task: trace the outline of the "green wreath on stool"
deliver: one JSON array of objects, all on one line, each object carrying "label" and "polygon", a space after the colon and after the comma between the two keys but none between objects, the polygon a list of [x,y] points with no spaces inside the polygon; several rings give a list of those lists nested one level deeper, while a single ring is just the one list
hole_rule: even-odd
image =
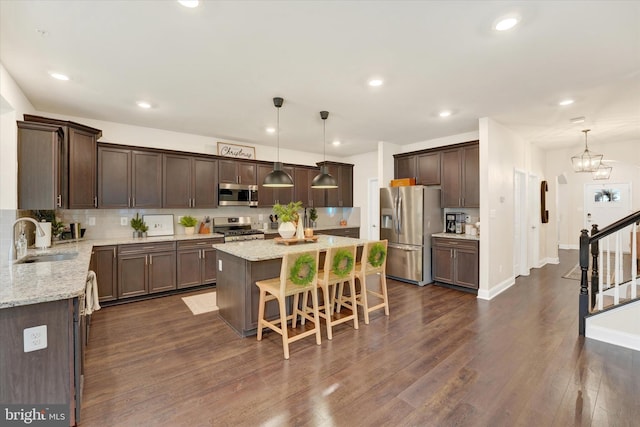
[{"label": "green wreath on stool", "polygon": [[367,260],[373,267],[379,267],[385,262],[386,252],[383,244],[377,243],[370,248]]},{"label": "green wreath on stool", "polygon": [[348,250],[342,249],[337,251],[336,250],[332,263],[332,271],[336,276],[341,277],[345,277],[352,271],[354,263],[354,257]]},{"label": "green wreath on stool", "polygon": [[305,286],[311,283],[316,273],[316,261],[310,254],[304,254],[297,258],[290,270],[289,278],[294,284],[298,285]]}]

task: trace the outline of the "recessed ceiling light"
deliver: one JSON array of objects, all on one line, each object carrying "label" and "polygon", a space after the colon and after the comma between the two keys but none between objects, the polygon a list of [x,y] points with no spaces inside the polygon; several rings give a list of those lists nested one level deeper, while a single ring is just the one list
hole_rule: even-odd
[{"label": "recessed ceiling light", "polygon": [[558,105],[562,106],[566,106],[570,105],[574,103],[574,100],[572,99],[566,99],[559,102]]},{"label": "recessed ceiling light", "polygon": [[67,81],[71,79],[67,76],[67,75],[55,72],[50,72],[49,75],[53,78],[58,79],[56,80]]},{"label": "recessed ceiling light", "polygon": [[378,87],[382,85],[383,84],[383,80],[382,79],[374,78],[375,79],[371,79],[368,81],[368,85],[374,87]]},{"label": "recessed ceiling light", "polygon": [[449,117],[451,115],[451,111],[448,111],[444,110],[446,111],[441,111],[439,114],[439,116],[444,118],[445,117]]},{"label": "recessed ceiling light", "polygon": [[151,108],[151,104],[145,101],[138,101],[137,104],[140,108],[146,109],[150,109]]},{"label": "recessed ceiling light", "polygon": [[199,1],[197,0],[178,0],[178,1],[182,6],[190,8],[194,8],[198,6],[199,5]]},{"label": "recessed ceiling light", "polygon": [[265,129],[267,133],[271,133],[269,134],[275,133],[276,129],[272,127],[268,127]]},{"label": "recessed ceiling light", "polygon": [[585,118],[583,115],[582,117],[578,117],[570,119],[570,123],[575,124],[583,123],[585,122]]},{"label": "recessed ceiling light", "polygon": [[337,146],[341,145],[341,141],[338,140],[334,140],[332,143],[332,145]]},{"label": "recessed ceiling light", "polygon": [[505,18],[496,23],[495,27],[494,25],[495,30],[500,31],[504,31],[508,30],[512,28],[518,23],[518,19],[513,17],[508,17],[510,18]]}]

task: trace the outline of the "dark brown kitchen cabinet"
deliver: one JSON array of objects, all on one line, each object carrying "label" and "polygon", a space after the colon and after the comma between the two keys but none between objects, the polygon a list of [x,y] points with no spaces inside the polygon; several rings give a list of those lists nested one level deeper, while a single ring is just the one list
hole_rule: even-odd
[{"label": "dark brown kitchen cabinet", "polygon": [[440,174],[441,176],[440,152],[420,154],[416,156],[416,169],[417,167],[416,182],[419,185],[440,185],[441,181]]},{"label": "dark brown kitchen cabinet", "polygon": [[432,237],[433,271],[434,281],[442,283],[476,289],[479,287],[479,242],[476,240],[469,240],[453,238]]},{"label": "dark brown kitchen cabinet", "polygon": [[360,234],[360,229],[356,227],[340,227],[342,228],[328,229],[318,230],[314,230],[314,234],[321,235],[331,235],[345,237],[355,238],[359,238]]},{"label": "dark brown kitchen cabinet", "polygon": [[116,300],[118,296],[117,289],[117,246],[113,245],[111,246],[95,246],[92,251],[91,262],[90,269],[96,273],[98,288],[99,301],[102,302]]},{"label": "dark brown kitchen cabinet", "polygon": [[441,207],[445,208],[466,207],[479,207],[479,147],[477,143],[472,145],[441,151]]},{"label": "dark brown kitchen cabinet", "polygon": [[336,180],[338,185],[338,189],[326,189],[326,201],[325,205],[328,207],[353,207],[353,165],[333,162],[320,162],[317,166],[327,165],[330,176],[331,174]]},{"label": "dark brown kitchen cabinet", "polygon": [[256,164],[252,162],[233,160],[228,160],[219,160],[219,169],[218,171],[219,183],[232,183],[252,185],[256,185],[257,181],[257,175]]},{"label": "dark brown kitchen cabinet", "polygon": [[17,155],[18,163],[17,175],[18,191],[18,209],[47,209],[49,210],[66,207],[68,202],[67,180],[66,175],[62,172],[66,167],[66,150],[62,140],[62,131],[59,126],[39,123],[23,122],[17,121],[18,133]]},{"label": "dark brown kitchen cabinet", "polygon": [[[257,169],[258,177],[257,181],[259,186],[258,197],[258,206],[263,206],[267,207],[276,204],[287,204],[294,200],[294,187],[276,188],[270,187],[266,187],[262,185],[266,176],[273,171],[273,165],[266,165],[258,164]],[[283,171],[289,174],[294,180],[294,169],[291,167],[283,166]]]},{"label": "dark brown kitchen cabinet", "polygon": [[182,241],[178,242],[177,247],[177,288],[179,289],[206,284],[216,283],[216,249],[211,246],[217,243],[223,243],[223,239],[217,238],[215,239],[209,239]]},{"label": "dark brown kitchen cabinet", "polygon": [[118,298],[125,298],[176,289],[176,261],[175,242],[161,242],[149,244],[142,244],[118,245]]},{"label": "dark brown kitchen cabinet", "polygon": [[[46,130],[41,126],[49,126],[48,132],[54,132],[58,140],[56,152],[56,158],[50,158],[52,152],[40,143],[40,147],[26,156],[21,156],[19,151],[19,170],[32,175],[31,183],[39,180],[44,189],[34,193],[28,189],[32,195],[21,198],[32,206],[36,204],[41,205],[40,209],[53,209],[58,208],[81,209],[95,208],[97,206],[96,149],[97,141],[102,135],[101,131],[78,123],[24,114],[25,122],[18,122],[19,138],[26,138],[26,133],[34,132],[40,133]],[[49,191],[51,184],[57,185],[57,193],[54,204],[49,200],[49,196],[41,196],[43,191]],[[55,166],[50,166],[43,169],[39,167],[46,161],[55,162]],[[19,209],[39,209],[36,207],[27,207],[21,204],[19,195]],[[32,146],[34,142],[31,138],[27,138]],[[56,172],[56,176],[44,174]],[[31,123],[31,126],[24,126],[25,123]],[[42,141],[42,134],[37,138]],[[42,155],[45,159],[37,159]]]},{"label": "dark brown kitchen cabinet", "polygon": [[416,165],[416,155],[409,155],[411,156],[394,157],[394,176],[396,179],[409,178],[417,178]]},{"label": "dark brown kitchen cabinet", "polygon": [[98,145],[98,208],[162,208],[162,154],[154,151],[133,150],[104,145]]},{"label": "dark brown kitchen cabinet", "polygon": [[293,176],[294,180],[294,201],[302,201],[304,207],[322,207],[326,206],[326,190],[320,189],[315,189],[311,188],[312,181],[320,172],[319,168],[308,167],[295,167]]},{"label": "dark brown kitchen cabinet", "polygon": [[217,160],[196,157],[176,154],[170,154],[164,153],[163,158],[163,208],[217,208],[217,194],[218,164]]}]

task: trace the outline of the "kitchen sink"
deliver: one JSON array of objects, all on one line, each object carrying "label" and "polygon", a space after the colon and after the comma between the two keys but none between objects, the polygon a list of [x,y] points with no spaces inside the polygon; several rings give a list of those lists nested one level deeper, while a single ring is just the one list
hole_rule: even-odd
[{"label": "kitchen sink", "polygon": [[79,253],[75,252],[73,253],[65,253],[51,254],[35,255],[27,256],[15,262],[17,264],[33,263],[46,262],[51,262],[75,259]]}]

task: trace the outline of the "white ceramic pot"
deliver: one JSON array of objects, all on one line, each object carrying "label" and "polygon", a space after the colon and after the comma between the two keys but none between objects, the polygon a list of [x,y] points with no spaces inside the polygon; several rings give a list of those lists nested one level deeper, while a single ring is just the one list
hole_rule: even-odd
[{"label": "white ceramic pot", "polygon": [[284,222],[279,225],[278,230],[279,233],[282,238],[287,239],[291,238],[295,235],[296,231],[296,226],[292,223],[294,222]]},{"label": "white ceramic pot", "polygon": [[195,231],[195,227],[185,227],[185,234],[188,235],[193,235]]}]

